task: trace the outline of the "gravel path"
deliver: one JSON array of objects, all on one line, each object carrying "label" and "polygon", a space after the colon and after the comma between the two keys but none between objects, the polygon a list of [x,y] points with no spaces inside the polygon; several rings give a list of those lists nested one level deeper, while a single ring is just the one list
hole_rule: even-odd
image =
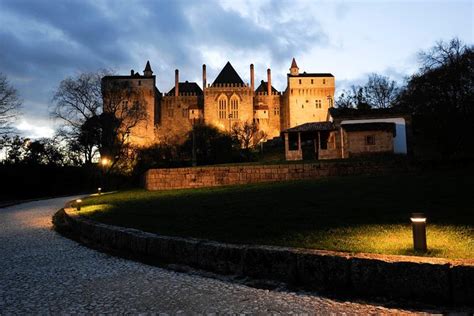
[{"label": "gravel path", "polygon": [[338,301],[307,294],[264,290],[193,274],[175,272],[164,269],[114,257],[89,249],[59,235],[51,230],[51,217],[55,211],[62,207],[69,197],[27,203],[2,209],[0,209],[0,315],[19,314],[43,314],[152,313],[165,313],[169,314],[184,313],[271,313],[364,314],[402,314],[411,312],[402,310],[390,309],[375,305]]}]

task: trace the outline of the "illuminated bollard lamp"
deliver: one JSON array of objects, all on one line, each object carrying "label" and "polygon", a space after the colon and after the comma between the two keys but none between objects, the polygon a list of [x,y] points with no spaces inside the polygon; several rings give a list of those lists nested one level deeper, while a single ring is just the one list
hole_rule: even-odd
[{"label": "illuminated bollard lamp", "polygon": [[98,189],[98,195],[101,195],[102,191],[102,189],[100,186]]},{"label": "illuminated bollard lamp", "polygon": [[76,202],[76,210],[79,211],[81,210],[81,205],[82,201],[81,199],[77,199]]},{"label": "illuminated bollard lamp", "polygon": [[413,232],[413,236],[414,250],[416,251],[425,252],[427,251],[426,232],[426,216],[422,213],[412,213],[411,219]]}]

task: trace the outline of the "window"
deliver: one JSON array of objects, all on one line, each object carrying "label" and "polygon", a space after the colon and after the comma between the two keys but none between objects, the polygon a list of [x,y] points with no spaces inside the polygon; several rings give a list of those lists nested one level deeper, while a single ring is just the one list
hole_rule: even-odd
[{"label": "window", "polygon": [[141,86],[141,80],[138,81],[138,86]]},{"label": "window", "polygon": [[231,117],[233,119],[238,119],[238,110],[239,102],[238,97],[234,96],[233,96],[230,101],[230,105]]},{"label": "window", "polygon": [[227,100],[225,96],[221,96],[218,101],[218,115],[219,119],[226,119],[227,117]]},{"label": "window", "polygon": [[323,84],[326,84],[326,79],[323,79]]},{"label": "window", "polygon": [[319,100],[315,100],[315,108],[318,109],[322,108],[322,104],[321,100],[317,99]]},{"label": "window", "polygon": [[280,113],[279,107],[274,107],[274,115],[279,115]]},{"label": "window", "polygon": [[124,100],[126,101],[122,101],[122,104],[123,108],[127,108],[128,106],[128,100]]},{"label": "window", "polygon": [[375,136],[373,135],[368,135],[367,137],[366,135],[365,141],[366,145],[375,145]]},{"label": "window", "polygon": [[299,80],[299,84],[302,84],[302,80],[300,78]]},{"label": "window", "polygon": [[182,117],[184,118],[188,117],[188,109],[184,108],[182,108]]}]

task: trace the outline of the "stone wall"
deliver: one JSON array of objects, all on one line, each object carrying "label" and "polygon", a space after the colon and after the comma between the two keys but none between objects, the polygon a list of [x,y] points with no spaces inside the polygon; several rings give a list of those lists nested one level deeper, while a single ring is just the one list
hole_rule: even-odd
[{"label": "stone wall", "polygon": [[[345,146],[345,157],[352,157],[362,155],[366,155],[376,153],[394,153],[393,138],[393,133],[389,131],[359,131],[357,132],[344,132]],[[367,144],[366,137],[373,137],[375,143],[371,144]]]},{"label": "stone wall", "polygon": [[368,254],[353,254],[338,252],[253,245],[237,245],[190,238],[170,237],[148,233],[137,230],[98,223],[80,216],[71,208],[66,208],[57,212],[53,218],[54,228],[61,233],[93,247],[121,256],[136,258],[152,264],[181,264],[221,274],[244,276],[259,279],[269,279],[287,283],[300,288],[322,292],[368,297],[384,297],[392,299],[402,299],[440,304],[472,305],[474,301],[474,260],[450,260],[431,258]]},{"label": "stone wall", "polygon": [[385,163],[380,163],[366,161],[362,162],[321,162],[290,164],[266,165],[249,165],[214,167],[202,167],[167,169],[151,169],[146,172],[144,176],[144,187],[148,190],[161,190],[190,188],[209,187],[266,182],[276,182],[292,180],[310,179],[314,179],[331,176],[338,176],[360,174],[376,174],[388,172],[395,169],[401,169],[402,166],[389,165]]}]

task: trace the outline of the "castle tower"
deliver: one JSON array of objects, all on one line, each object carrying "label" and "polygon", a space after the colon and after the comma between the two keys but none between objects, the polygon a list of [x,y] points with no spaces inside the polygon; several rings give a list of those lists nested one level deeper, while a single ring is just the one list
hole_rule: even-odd
[{"label": "castle tower", "polygon": [[300,73],[294,57],[291,64],[290,72],[287,76],[287,87],[283,98],[282,129],[286,129],[306,123],[326,121],[328,117],[328,109],[333,106],[333,101],[335,89],[335,79],[333,75],[329,73]]}]

